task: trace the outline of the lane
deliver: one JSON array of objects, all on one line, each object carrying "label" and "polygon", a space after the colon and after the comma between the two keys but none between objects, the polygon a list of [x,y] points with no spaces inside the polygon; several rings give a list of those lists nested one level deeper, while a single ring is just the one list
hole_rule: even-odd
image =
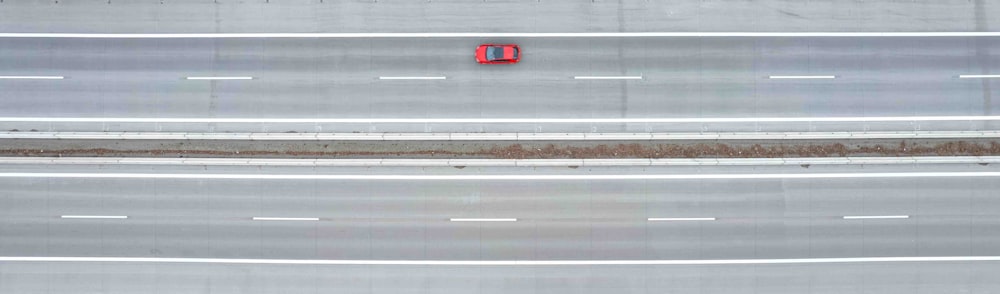
[{"label": "lane", "polygon": [[[471,1],[453,0],[415,1],[385,0],[367,1],[268,1],[159,0],[153,1],[88,1],[84,2],[50,1],[5,1],[0,12],[0,26],[6,32],[38,32],[193,33],[216,32],[230,33],[251,32],[480,32],[487,31],[510,32],[541,32],[736,31],[772,32],[792,29],[803,32],[844,31],[989,31],[989,17],[1000,12],[1000,7],[988,1],[971,1],[957,0],[902,2],[889,0],[817,3],[772,0],[732,3],[720,1],[668,3],[656,1],[589,1],[577,2],[534,0]],[[116,19],[112,25],[107,19]]]},{"label": "lane", "polygon": [[[1000,106],[992,105],[983,85],[996,82],[988,79],[961,79],[957,76],[997,67],[998,58],[987,56],[983,63],[972,48],[975,42],[996,43],[995,39],[982,40],[939,38],[900,39],[816,38],[754,38],[559,39],[489,40],[521,43],[526,53],[524,62],[513,66],[480,66],[471,61],[471,48],[487,39],[464,38],[438,40],[398,39],[312,40],[308,39],[216,40],[99,40],[3,39],[2,74],[50,74],[68,77],[57,81],[6,80],[0,117],[205,118],[269,118],[446,119],[467,118],[496,119],[735,118],[780,117],[972,116],[996,113]],[[411,132],[442,131],[595,131],[701,130],[738,131],[777,130],[940,129],[978,130],[991,127],[990,123],[961,121],[875,124],[860,122],[747,124],[732,122],[648,123],[592,123],[556,124],[532,122],[513,124],[469,123],[182,123],[97,123],[93,124],[0,122],[4,129],[191,131],[215,130],[232,131],[260,130],[291,131],[339,130],[348,132],[377,130]],[[836,74],[837,79],[769,79],[769,75]],[[245,81],[190,81],[190,77],[236,77],[253,79]],[[642,80],[578,80],[574,77],[638,77]],[[439,81],[411,80],[379,81],[388,77],[433,77]]]},{"label": "lane", "polygon": [[[388,292],[397,293],[467,293],[477,291],[482,293],[541,292],[608,293],[652,293],[689,292],[718,293],[752,291],[772,293],[855,293],[872,292],[901,294],[925,291],[946,292],[990,293],[1000,289],[995,278],[1000,265],[984,263],[905,263],[874,265],[756,265],[734,266],[645,266],[581,267],[544,266],[524,267],[503,267],[349,266],[221,265],[157,264],[77,264],[57,263],[43,264],[11,262],[0,267],[7,283],[0,284],[2,290],[19,293],[44,292],[97,292],[188,293],[202,291],[217,293],[376,293]],[[593,280],[599,280],[601,285],[594,285]]]},{"label": "lane", "polygon": [[[592,181],[344,181],[272,180],[106,179],[3,178],[2,223],[0,236],[0,256],[82,256],[217,258],[411,260],[672,260],[932,256],[1000,256],[1000,206],[993,193],[999,188],[995,178],[801,179],[690,180],[652,181],[632,180]],[[918,166],[813,166],[808,169],[829,172],[912,170],[946,171],[997,170],[993,167],[976,165],[924,165]],[[574,173],[573,169],[559,168],[512,169],[471,167],[460,170],[452,168],[391,168],[396,173]],[[653,173],[677,170],[711,172],[712,168],[589,168],[592,172]],[[172,171],[202,169],[198,167],[91,167],[67,166],[67,171],[104,169]],[[769,172],[803,170],[799,167],[734,167],[714,169],[732,172]],[[267,172],[282,173],[310,170],[322,173],[341,173],[366,170],[362,168],[323,169],[263,168]],[[61,219],[62,215],[101,216],[127,216],[127,219]],[[650,218],[716,218],[712,221],[650,221]],[[310,221],[254,221],[252,217],[306,218]],[[505,219],[511,222],[455,222],[451,219]],[[904,216],[908,218],[844,219],[859,216]],[[19,167],[23,170],[53,170],[61,167]],[[211,170],[248,170],[240,167],[207,168]]]}]

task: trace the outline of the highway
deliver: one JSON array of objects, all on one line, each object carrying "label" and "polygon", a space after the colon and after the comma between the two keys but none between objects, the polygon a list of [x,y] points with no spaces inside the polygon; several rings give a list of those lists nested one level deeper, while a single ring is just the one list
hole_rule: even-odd
[{"label": "highway", "polygon": [[[595,280],[616,290],[645,291],[672,289],[771,289],[770,280],[792,280],[785,290],[823,292],[854,287],[900,293],[929,280],[942,289],[998,289],[992,280],[1000,266],[996,261],[853,262],[773,265],[585,265],[590,262],[751,260],[756,263],[793,259],[916,257],[999,257],[997,177],[867,177],[887,173],[978,173],[999,171],[995,165],[957,164],[886,165],[671,167],[506,168],[502,167],[383,167],[376,169],[357,167],[82,165],[4,165],[0,171],[2,225],[0,229],[0,257],[198,258],[331,262],[353,260],[354,265],[217,265],[144,262],[3,262],[4,290],[63,289],[60,285],[31,283],[30,275],[44,273],[46,281],[87,280],[76,287],[158,289],[168,292],[219,286],[224,293],[294,284],[288,291],[307,293],[351,289],[367,282],[370,288],[460,292],[488,287],[494,290],[568,291],[593,287]],[[744,179],[586,180],[595,175],[763,175],[818,175],[800,179],[748,178]],[[438,176],[436,180],[376,179],[219,179],[213,175],[285,176],[312,175]],[[488,261],[580,261],[584,265],[488,265]],[[462,178],[463,176],[518,175],[514,180]],[[152,175],[146,178],[94,178],[105,174]],[[409,266],[373,265],[378,261],[428,263]],[[860,177],[839,180],[823,174],[854,174]],[[190,174],[186,178],[156,179],[151,177],[173,174]],[[469,261],[464,265],[432,265],[449,261]],[[567,176],[558,180],[531,179],[554,175]],[[48,175],[74,173],[81,175],[67,178]],[[400,284],[384,282],[399,278]]]},{"label": "highway", "polygon": [[[940,138],[989,140],[997,137],[1000,106],[992,94],[1000,82],[997,23],[1000,6],[987,0],[842,1],[424,0],[0,0],[0,145],[32,139],[77,144],[74,139],[102,140],[80,148],[114,148],[119,140],[320,141],[324,140],[409,142],[496,141],[730,140],[835,140]],[[38,150],[44,157],[0,157],[0,293],[740,293],[1000,293],[1000,167],[997,156],[717,158],[452,159],[372,158],[363,159],[134,157],[75,158]],[[482,43],[518,43],[524,51],[520,64],[505,66],[478,65],[472,50]]]},{"label": "highway", "polygon": [[[992,48],[999,39],[991,37],[813,38],[620,38],[469,38],[139,39],[0,39],[0,77],[47,76],[61,79],[0,79],[0,125],[3,129],[75,131],[233,131],[452,132],[739,131],[979,130],[990,129],[1000,105],[993,103],[990,87],[996,78],[970,75],[989,73],[997,59],[976,49],[978,43]],[[525,51],[522,63],[510,66],[483,66],[472,61],[472,48],[485,42],[518,42]],[[44,122],[79,119],[127,120],[105,123]],[[864,117],[902,117],[904,121],[867,123]],[[926,117],[979,116],[955,121],[924,121]],[[643,122],[642,119],[693,119],[687,123]],[[797,122],[752,122],[756,118],[792,118]],[[492,123],[490,119],[529,119],[522,123]],[[565,123],[547,122],[553,119],[577,119],[583,122]],[[192,119],[197,122],[154,123],[173,119]],[[589,79],[585,77],[629,77],[642,79]],[[830,118],[852,118],[856,121],[821,121]],[[639,122],[617,122],[613,119],[635,119]],[[224,119],[243,119],[234,124]]]}]

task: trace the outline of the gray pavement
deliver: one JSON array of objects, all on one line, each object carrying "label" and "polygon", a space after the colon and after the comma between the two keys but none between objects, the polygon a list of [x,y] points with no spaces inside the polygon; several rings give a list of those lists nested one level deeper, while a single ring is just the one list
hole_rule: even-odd
[{"label": "gray pavement", "polygon": [[[1,178],[0,183],[0,256],[80,256],[316,259],[501,260],[738,259],[918,256],[959,256],[1000,255],[1000,202],[993,197],[1000,184],[995,178],[809,179],[796,180],[542,181],[372,181],[91,179]],[[588,294],[618,291],[649,293],[702,291],[708,293],[760,291],[784,293],[911,293],[928,291],[983,293],[996,292],[997,262],[879,263],[875,264],[718,266],[517,266],[513,267],[409,266],[175,265],[162,264],[0,262],[0,292],[64,291],[67,283],[84,293],[209,291],[221,293],[269,292],[279,288],[288,293],[319,293],[338,290],[371,293],[399,290],[405,292],[560,292],[587,289]],[[315,173],[414,174],[567,174],[996,171],[996,166],[948,165],[678,168],[381,168],[199,167],[163,166],[38,166],[8,165],[1,172],[99,172],[311,174]],[[448,218],[511,217],[519,221],[506,223],[449,223]],[[648,222],[648,217],[717,217],[716,221]],[[60,219],[60,215],[128,215],[128,219],[108,220]],[[908,219],[844,220],[846,215],[909,215]],[[252,221],[254,217],[319,217],[320,221]]]},{"label": "gray pavement", "polygon": [[688,266],[646,266],[570,267],[558,266],[500,267],[350,266],[283,266],[130,264],[0,263],[0,291],[12,293],[314,293],[634,293],[868,293],[908,294],[913,293],[968,293],[979,294],[996,293],[1000,286],[997,281],[999,265],[984,263],[906,263],[871,265],[836,264],[826,265]]},{"label": "gray pavement", "polygon": [[[218,39],[117,40],[0,39],[0,75],[65,75],[65,80],[0,80],[0,117],[205,118],[378,118],[722,118],[775,117],[965,116],[1000,114],[1000,104],[993,103],[992,92],[997,79],[959,79],[958,75],[992,73],[1000,59],[977,48],[998,46],[999,38],[653,38],[487,39],[473,38],[420,39]],[[946,122],[910,121],[890,123],[853,122],[801,123],[583,123],[468,124],[456,123],[88,123],[0,122],[1,129],[77,131],[262,131],[425,132],[762,131],[966,130],[996,129],[991,123],[968,121]],[[481,66],[472,61],[473,47],[484,42],[517,42],[525,49],[522,63],[511,66]],[[836,75],[836,80],[768,80],[769,75]],[[642,80],[573,80],[574,76],[642,75]],[[254,80],[212,81],[184,80],[189,76],[253,76]],[[446,76],[447,80],[379,80],[379,76]]]},{"label": "gray pavement", "polygon": [[78,1],[54,0],[4,0],[0,5],[0,30],[7,32],[115,32],[119,33],[236,32],[582,32],[631,31],[989,31],[996,25],[994,16],[1000,12],[1000,6],[989,0],[845,1],[738,1],[716,0],[690,1],[603,0],[585,1],[527,0],[497,0],[481,1],[447,0],[416,1],[400,0],[85,0]]},{"label": "gray pavement", "polygon": [[[410,181],[202,180],[0,178],[0,256],[63,256],[475,260],[749,259],[911,256],[1000,256],[1000,205],[997,178],[603,181]],[[762,38],[502,39],[457,38],[453,39],[110,40],[0,39],[0,75],[60,75],[66,80],[0,80],[0,116],[74,117],[409,118],[550,118],[921,116],[996,115],[995,81],[958,79],[957,74],[994,74],[996,38]],[[171,33],[244,32],[416,32],[869,31],[991,31],[1000,5],[984,0],[910,1],[517,1],[150,0],[32,1],[0,0],[0,32]],[[996,262],[937,262],[787,265],[655,266],[359,266],[0,262],[0,293],[995,293],[1000,292],[1000,265]],[[997,129],[986,122],[733,124],[304,124],[0,123],[0,129],[71,131],[175,131],[544,132],[964,130]],[[381,169],[351,168],[100,166],[18,166],[0,166],[0,172],[379,173],[420,174],[521,174],[997,171],[995,166],[966,165],[680,168],[401,168]],[[507,68],[473,64],[470,50],[481,42],[518,42],[526,49],[524,62]],[[576,81],[575,75],[643,75],[640,81]],[[517,223],[454,223],[451,217],[515,217]],[[183,77],[209,75],[254,76],[250,81],[183,81]],[[379,81],[378,76],[447,75],[442,81]],[[253,216],[320,217],[319,221],[285,222],[251,221]],[[768,80],[767,75],[837,75],[833,80]],[[713,222],[648,222],[647,217],[717,217]],[[909,215],[906,219],[844,220],[844,215]],[[67,215],[129,215],[119,220],[60,219]]]},{"label": "gray pavement", "polygon": [[[917,179],[713,180],[639,181],[428,181],[188,180],[117,179],[4,179],[2,251],[7,256],[120,256],[351,259],[688,259],[973,255],[998,255],[998,203],[991,194],[998,188],[996,178]],[[916,166],[888,166],[859,168],[855,166],[823,167],[660,168],[589,168],[581,171],[564,168],[513,169],[503,168],[384,168],[374,173],[431,174],[547,174],[769,172],[865,172],[914,170]],[[373,173],[368,168],[291,168],[122,166],[111,168],[76,166],[7,166],[4,171],[121,172],[191,172],[203,169],[209,172],[289,174],[304,173]],[[457,217],[517,217],[516,223],[453,223],[446,220]],[[997,168],[974,165],[920,166],[919,171],[989,171]],[[717,222],[646,222],[648,217],[717,217]],[[254,222],[249,218],[258,217],[319,217],[319,222]],[[845,215],[911,215],[909,220],[842,220]],[[127,220],[90,220],[60,219],[59,215],[128,215]]]}]

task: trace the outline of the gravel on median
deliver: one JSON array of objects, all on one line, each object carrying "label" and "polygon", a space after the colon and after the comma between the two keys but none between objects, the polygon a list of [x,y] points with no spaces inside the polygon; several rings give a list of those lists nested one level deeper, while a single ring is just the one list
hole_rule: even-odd
[{"label": "gravel on median", "polygon": [[223,141],[201,140],[62,140],[0,139],[0,156],[96,156],[119,157],[246,157],[269,158],[444,158],[467,159],[544,159],[567,158],[743,158],[887,156],[1000,156],[1000,139],[908,139],[858,140],[706,141],[534,141],[530,142],[478,141],[307,141]]}]

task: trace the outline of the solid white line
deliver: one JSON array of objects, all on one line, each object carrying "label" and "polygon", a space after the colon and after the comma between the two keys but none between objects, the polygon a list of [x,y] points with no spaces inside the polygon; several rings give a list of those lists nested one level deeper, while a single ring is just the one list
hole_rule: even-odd
[{"label": "solid white line", "polygon": [[62,215],[61,218],[66,219],[126,219],[129,217],[125,216],[111,216],[89,215]]},{"label": "solid white line", "polygon": [[455,222],[514,222],[518,220],[515,218],[450,218],[450,221]]},{"label": "solid white line", "polygon": [[546,141],[567,140],[804,140],[827,139],[894,139],[963,138],[1000,138],[1000,131],[996,130],[986,131],[903,131],[881,132],[872,131],[858,132],[688,132],[666,133],[376,133],[241,133],[157,132],[20,132],[14,131],[0,132],[0,139],[51,139],[140,140],[240,140],[261,141],[276,140],[293,141],[297,140],[310,141],[322,140],[327,141],[410,141],[414,140],[431,141]]},{"label": "solid white line", "polygon": [[910,217],[907,215],[886,215],[884,216],[843,216],[843,219],[906,219]]},{"label": "solid white line", "polygon": [[205,76],[207,77],[186,77],[187,80],[251,80],[254,78],[252,77],[209,77]]},{"label": "solid white line", "polygon": [[562,265],[566,266],[589,265],[728,265],[751,264],[814,264],[837,263],[869,263],[892,262],[960,262],[983,261],[1000,261],[1000,256],[952,256],[930,257],[919,256],[913,257],[870,257],[824,258],[775,259],[716,259],[694,260],[328,260],[306,259],[236,259],[214,258],[163,258],[141,257],[38,257],[0,256],[0,261],[11,262],[73,262],[176,263],[217,264],[270,264],[293,265],[400,265],[463,266],[547,266]]},{"label": "solid white line", "polygon": [[713,221],[717,219],[713,217],[696,217],[694,218],[649,218],[646,220],[651,221]]},{"label": "solid white line", "polygon": [[554,166],[750,166],[759,165],[772,166],[795,165],[885,165],[908,164],[971,164],[1000,163],[1000,156],[920,156],[916,157],[839,157],[787,158],[671,158],[653,159],[639,158],[605,159],[586,158],[582,159],[398,159],[394,158],[376,159],[296,159],[238,158],[169,158],[85,157],[0,157],[0,164],[84,165],[177,165],[200,166],[306,166],[311,167],[334,166],[340,167],[351,166],[498,166],[519,167]]},{"label": "solid white line", "polygon": [[574,76],[574,79],[583,80],[640,80],[644,77],[640,76]]},{"label": "solid white line", "polygon": [[810,76],[769,76],[770,79],[833,79],[837,77],[833,75],[812,75]]},{"label": "solid white line", "polygon": [[0,79],[42,79],[55,80],[59,80],[64,79],[64,76],[0,76]]},{"label": "solid white line", "polygon": [[421,77],[415,76],[380,76],[379,79],[382,80],[444,80],[447,78],[444,76],[425,76]]},{"label": "solid white line", "polygon": [[1000,78],[1000,75],[960,75],[959,78]]},{"label": "solid white line", "polygon": [[116,178],[179,179],[250,179],[273,180],[454,180],[458,181],[467,180],[530,180],[534,181],[551,180],[677,180],[700,179],[795,179],[840,178],[850,179],[857,178],[947,178],[970,177],[1000,177],[1000,172],[897,172],[875,173],[793,173],[783,174],[779,173],[741,174],[616,174],[594,175],[590,174],[572,175],[461,175],[418,175],[324,174],[216,174],[154,173],[49,173],[45,172],[33,173],[0,173],[0,178]]},{"label": "solid white line", "polygon": [[316,221],[321,220],[318,218],[303,218],[281,217],[253,217],[252,220],[259,221]]},{"label": "solid white line", "polygon": [[146,38],[159,39],[182,38],[485,38],[523,37],[530,38],[561,37],[565,38],[582,37],[996,37],[1000,36],[1000,32],[594,32],[572,33],[450,33],[440,32],[438,33],[168,33],[154,34],[132,33],[0,33],[0,38],[122,38],[133,39]]},{"label": "solid white line", "polygon": [[755,123],[784,122],[904,122],[927,121],[985,121],[1000,120],[1000,116],[882,116],[878,117],[716,117],[694,118],[210,118],[206,117],[194,118],[122,117],[0,117],[0,122],[73,122],[82,123],[89,122],[98,123],[111,122],[134,123],[357,123],[361,124],[376,123],[411,123],[415,124],[434,123],[484,123],[488,124],[499,123],[651,123]]}]

